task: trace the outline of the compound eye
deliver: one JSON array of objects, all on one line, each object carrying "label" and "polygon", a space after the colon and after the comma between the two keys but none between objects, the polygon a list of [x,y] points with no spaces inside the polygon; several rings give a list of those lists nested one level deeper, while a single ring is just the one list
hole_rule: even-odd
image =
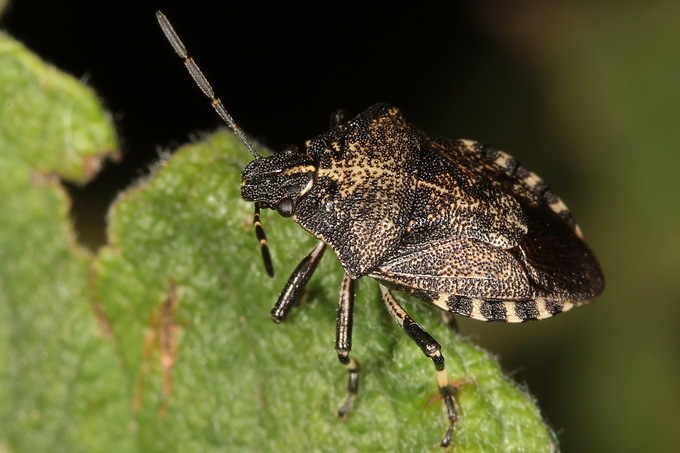
[{"label": "compound eye", "polygon": [[283,217],[288,217],[292,216],[293,212],[293,203],[291,197],[285,197],[279,201],[276,205],[276,209],[279,214]]}]

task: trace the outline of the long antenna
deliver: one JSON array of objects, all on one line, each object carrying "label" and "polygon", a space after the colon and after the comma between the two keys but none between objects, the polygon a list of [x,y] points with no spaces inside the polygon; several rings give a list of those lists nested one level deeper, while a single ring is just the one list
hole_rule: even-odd
[{"label": "long antenna", "polygon": [[177,54],[184,60],[184,63],[192,78],[204,94],[209,98],[214,109],[221,118],[233,131],[241,141],[245,144],[249,151],[256,159],[262,157],[255,149],[242,130],[235,122],[231,116],[227,111],[219,98],[217,98],[209,82],[193,59],[189,57],[186,48],[175,31],[168,19],[162,12],[158,11],[156,13],[157,19],[167,39],[174,49]]},{"label": "long antenna", "polygon": [[[186,48],[165,15],[158,10],[155,15],[166,37],[178,55],[182,58],[187,69],[197,85],[210,100],[213,107],[216,112],[246,146],[251,154],[257,159],[263,157],[256,152],[252,144],[247,138],[242,130],[235,122],[231,116],[224,107],[219,98],[217,98],[209,82],[193,59],[189,57]],[[255,229],[257,239],[260,244],[261,252],[267,274],[272,278],[274,275],[274,269],[265,234],[260,221],[260,207],[258,202],[254,202],[255,210],[253,222]]]}]

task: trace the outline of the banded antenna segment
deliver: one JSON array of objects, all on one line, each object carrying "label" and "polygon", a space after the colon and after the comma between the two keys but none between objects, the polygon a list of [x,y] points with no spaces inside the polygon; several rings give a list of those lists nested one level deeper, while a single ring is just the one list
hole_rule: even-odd
[{"label": "banded antenna segment", "polygon": [[217,98],[209,82],[193,59],[189,57],[185,46],[177,34],[166,16],[161,12],[157,11],[156,16],[160,26],[170,44],[171,44],[177,54],[182,58],[187,69],[194,81],[205,95],[209,98],[214,109],[220,117],[233,131],[237,136],[246,146],[255,159],[262,157],[255,149],[242,130],[235,122],[231,116],[227,111],[219,98]]}]

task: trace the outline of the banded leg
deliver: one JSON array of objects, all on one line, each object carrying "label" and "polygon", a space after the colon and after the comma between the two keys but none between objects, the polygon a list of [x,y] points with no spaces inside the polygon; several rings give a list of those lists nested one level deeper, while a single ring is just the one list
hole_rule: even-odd
[{"label": "banded leg", "polygon": [[341,285],[339,300],[336,329],[336,349],[339,361],[343,364],[349,373],[348,384],[348,395],[338,411],[338,416],[344,418],[349,410],[359,387],[359,373],[360,367],[358,362],[353,358],[349,356],[351,350],[352,342],[353,313],[354,303],[354,280],[345,273]]},{"label": "banded leg", "polygon": [[292,307],[299,298],[303,291],[311,276],[316,269],[322,257],[326,247],[325,243],[319,242],[303,260],[298,265],[288,280],[274,307],[271,309],[271,315],[274,322],[279,323],[285,320]]},{"label": "banded leg", "polygon": [[446,447],[450,444],[452,437],[455,423],[458,418],[456,405],[454,399],[454,388],[449,382],[445,367],[445,361],[443,356],[440,351],[441,347],[438,342],[412,319],[404,309],[400,306],[387,287],[380,285],[384,303],[392,316],[395,320],[411,339],[418,345],[425,355],[431,359],[435,366],[438,387],[444,403],[449,424],[446,432],[441,442],[441,447]]},{"label": "banded leg", "polygon": [[265,233],[260,220],[260,207],[258,202],[254,203],[255,209],[253,221],[254,226],[257,239],[261,247],[261,252],[266,272],[270,277],[274,277],[274,270],[273,265],[270,254]]}]

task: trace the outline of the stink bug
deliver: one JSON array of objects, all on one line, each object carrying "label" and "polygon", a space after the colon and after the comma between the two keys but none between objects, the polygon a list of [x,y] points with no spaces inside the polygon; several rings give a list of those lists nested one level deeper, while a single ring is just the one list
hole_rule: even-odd
[{"label": "stink bug", "polygon": [[342,417],[348,412],[359,383],[359,363],[349,355],[351,348],[354,281],[365,275],[378,280],[386,308],[398,324],[434,363],[438,385],[449,424],[440,445],[449,446],[457,417],[453,386],[449,382],[440,345],[406,313],[390,292],[395,288],[451,313],[485,321],[522,322],[547,318],[588,302],[603,291],[604,279],[593,252],[588,247],[564,202],[538,177],[505,153],[477,142],[433,137],[408,123],[397,108],[378,103],[349,121],[337,114],[330,130],[307,142],[303,151],[293,147],[266,157],[259,155],[223,106],[163,14],[158,11],[157,18],[168,40],[184,62],[195,82],[210,99],[215,110],[247,146],[254,158],[243,170],[241,193],[243,199],[254,203],[256,231],[268,273],[274,273],[259,218],[260,208],[274,209],[283,217],[289,217],[320,240],[291,275],[270,314],[275,322],[283,321],[305,288],[328,245],[334,250],[344,271],[340,294],[336,333],[336,352],[349,373],[348,396],[337,413]]}]

